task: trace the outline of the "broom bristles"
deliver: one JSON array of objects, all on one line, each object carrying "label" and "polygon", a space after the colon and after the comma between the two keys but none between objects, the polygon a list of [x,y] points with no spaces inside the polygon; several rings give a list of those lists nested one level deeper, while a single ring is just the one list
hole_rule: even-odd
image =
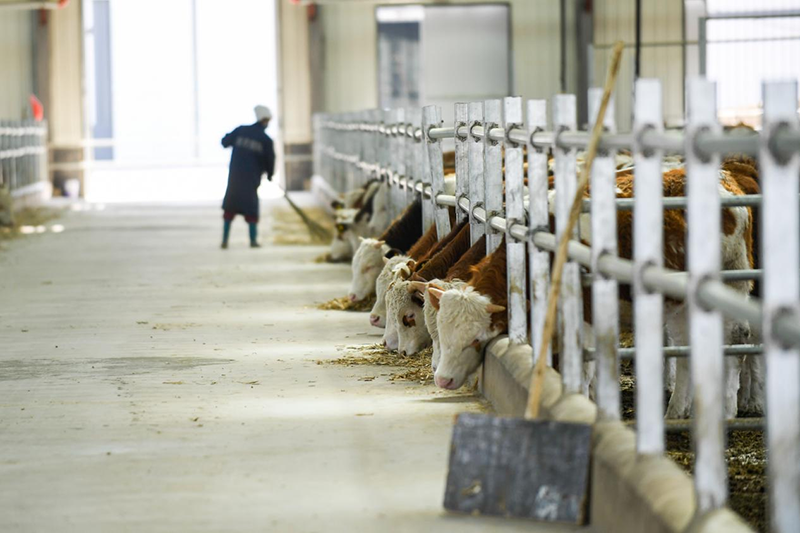
[{"label": "broom bristles", "polygon": [[330,239],[331,235],[328,230],[312,219],[296,204],[291,199],[285,191],[284,193],[284,197],[292,208],[298,215],[304,223],[309,231],[310,235],[316,240],[325,241]]}]

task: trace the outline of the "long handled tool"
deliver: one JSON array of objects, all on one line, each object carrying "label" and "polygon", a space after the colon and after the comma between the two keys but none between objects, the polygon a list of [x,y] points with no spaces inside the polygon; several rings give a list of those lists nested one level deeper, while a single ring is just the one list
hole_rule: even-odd
[{"label": "long handled tool", "polygon": [[332,237],[331,233],[324,227],[312,219],[296,204],[295,204],[284,190],[284,197],[292,208],[302,220],[306,226],[312,239],[322,242],[330,241]]},{"label": "long handled tool", "polygon": [[553,333],[563,270],[567,257],[568,242],[580,214],[583,196],[588,184],[591,168],[597,149],[607,106],[615,83],[623,47],[620,41],[615,45],[601,103],[589,143],[586,158],[568,220],[557,250],[548,300],[548,306],[541,346],[529,389],[529,397],[524,419],[506,418],[476,414],[461,414],[457,418],[453,434],[444,507],[454,511],[531,518],[550,521],[583,523],[586,517],[592,430],[591,425],[536,420],[539,414],[547,349]]}]

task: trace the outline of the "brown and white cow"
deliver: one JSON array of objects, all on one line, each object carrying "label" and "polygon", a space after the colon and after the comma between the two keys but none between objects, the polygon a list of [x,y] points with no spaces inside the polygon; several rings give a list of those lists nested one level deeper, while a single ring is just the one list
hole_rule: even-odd
[{"label": "brown and white cow", "polygon": [[[436,385],[446,388],[459,388],[482,361],[482,349],[487,341],[507,330],[505,247],[501,247],[479,264],[467,286],[442,291],[432,287],[427,288],[433,303],[439,307],[437,323],[441,349],[441,359],[435,374]],[[751,209],[744,207],[722,209],[722,232],[721,237],[722,269],[730,270],[753,268],[753,226]],[[664,214],[664,260],[666,268],[685,270],[686,219],[682,210],[666,210]],[[681,359],[677,365],[676,385],[667,410],[668,418],[689,416],[691,408],[691,391],[689,386],[688,359]],[[675,345],[688,343],[686,307],[683,302],[668,301],[665,310],[666,331],[668,342]],[[727,417],[736,415],[740,359],[728,357],[726,363],[725,409]],[[629,260],[632,256],[632,213],[622,211],[617,214],[619,255]],[[675,169],[664,173],[663,192],[665,197],[685,195],[686,176],[685,169]],[[719,189],[722,196],[739,196],[745,193],[739,182],[743,180],[728,169],[722,168],[719,173]],[[632,198],[634,182],[632,173],[624,173],[617,176],[618,198]],[[730,342],[738,329],[747,329],[747,325],[727,320],[725,326],[726,339]],[[752,286],[750,281],[737,281],[729,284],[743,294],[748,295]],[[589,224],[581,220],[582,238],[590,242]]]}]

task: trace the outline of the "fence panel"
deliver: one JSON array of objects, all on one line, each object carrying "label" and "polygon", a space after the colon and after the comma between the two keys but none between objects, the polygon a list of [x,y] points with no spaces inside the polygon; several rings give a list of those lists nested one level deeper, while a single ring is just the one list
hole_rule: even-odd
[{"label": "fence panel", "polygon": [[799,131],[796,110],[798,100],[797,87],[795,82],[765,83],[763,90],[765,128],[759,156],[763,192],[762,219],[762,241],[764,276],[763,290],[764,306],[763,332],[767,362],[767,432],[769,456],[770,502],[773,529],[779,533],[796,532],[800,519],[800,385],[800,350],[796,347],[790,348],[776,337],[775,331],[778,319],[787,316],[796,320],[800,315],[800,283],[798,279],[800,250],[798,244],[800,240],[798,208],[800,157],[798,151],[788,158],[777,153],[773,141],[777,132],[783,129]]},{"label": "fence panel", "polygon": [[645,133],[651,131],[662,132],[663,128],[661,84],[657,79],[639,79],[635,87],[634,152],[635,183],[634,230],[634,309],[636,360],[636,387],[637,450],[643,454],[662,454],[664,450],[664,406],[663,309],[663,297],[661,293],[648,290],[644,285],[643,276],[645,269],[663,266],[663,204],[662,169],[663,150],[646,149],[641,142]]},{"label": "fence panel", "polygon": [[[606,255],[617,256],[616,169],[615,160],[616,150],[598,151],[592,168],[591,183],[591,233],[590,240],[592,247],[592,313],[595,338],[595,362],[597,374],[596,398],[599,418],[607,420],[618,420],[620,416],[619,361],[618,353],[619,337],[619,293],[616,279],[601,274],[597,265],[601,257]],[[603,91],[600,87],[589,90],[588,106],[590,121],[590,130],[594,126],[601,104]],[[610,100],[604,118],[605,131],[615,132],[614,105]],[[581,235],[584,240],[587,236],[582,229]]]}]

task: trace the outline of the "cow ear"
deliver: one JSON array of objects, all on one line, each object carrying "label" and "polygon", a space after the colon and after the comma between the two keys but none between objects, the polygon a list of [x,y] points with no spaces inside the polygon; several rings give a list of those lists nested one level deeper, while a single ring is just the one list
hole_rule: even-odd
[{"label": "cow ear", "polygon": [[435,309],[440,310],[440,300],[445,291],[432,287],[428,287],[427,291],[430,296],[430,300]]},{"label": "cow ear", "polygon": [[408,288],[409,293],[418,292],[424,292],[427,287],[427,283],[418,281],[410,281]]},{"label": "cow ear", "polygon": [[383,259],[383,261],[384,265],[388,263],[389,262],[389,258],[384,256]]},{"label": "cow ear", "polygon": [[490,314],[502,312],[506,311],[506,307],[490,303],[486,307],[486,311]]},{"label": "cow ear", "polygon": [[358,236],[359,242],[363,242],[365,240],[364,237],[360,236]]},{"label": "cow ear", "polygon": [[383,245],[384,243],[385,245],[385,241],[378,240],[380,241],[376,241],[376,243],[372,246],[376,249],[381,249]]}]

